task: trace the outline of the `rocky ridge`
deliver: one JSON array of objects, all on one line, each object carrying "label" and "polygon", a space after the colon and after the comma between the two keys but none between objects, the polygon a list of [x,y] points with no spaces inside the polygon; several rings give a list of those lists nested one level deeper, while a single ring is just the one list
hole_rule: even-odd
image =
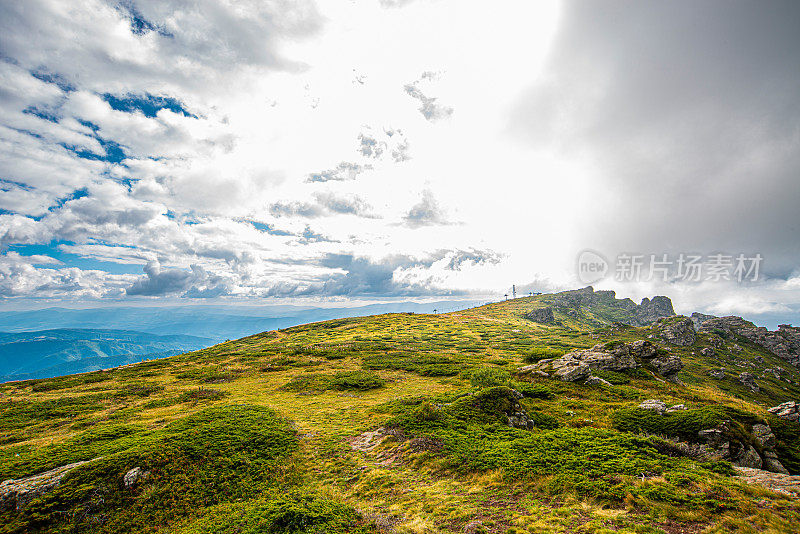
[{"label": "rocky ridge", "polygon": [[648,326],[660,318],[676,315],[671,301],[667,296],[656,296],[651,299],[645,298],[638,304],[628,298],[617,300],[615,291],[595,291],[591,285],[584,288],[558,293],[553,296],[552,305],[534,310],[524,315],[526,319],[544,324],[552,324],[556,322],[554,311],[559,311],[569,316],[576,316],[582,308],[592,310],[600,306],[605,306],[624,317],[620,317],[620,322],[632,326]]},{"label": "rocky ridge", "polygon": [[[706,333],[723,332],[729,335],[733,334],[743,337],[764,348],[795,366],[800,368],[800,328],[789,325],[779,325],[778,331],[771,331],[764,327],[756,327],[753,323],[736,316],[727,316],[725,317],[715,317],[701,321],[697,331]],[[709,316],[701,316],[698,320]]]},{"label": "rocky ridge", "polygon": [[660,375],[667,377],[671,377],[683,367],[683,363],[678,356],[657,348],[654,344],[648,341],[641,340],[624,344],[614,343],[598,344],[589,349],[573,351],[559,358],[541,360],[537,363],[519,368],[517,373],[524,374],[533,373],[543,375],[552,375],[564,381],[571,382],[595,377],[591,377],[592,370],[603,370],[619,372],[640,367],[645,363],[651,364]]}]

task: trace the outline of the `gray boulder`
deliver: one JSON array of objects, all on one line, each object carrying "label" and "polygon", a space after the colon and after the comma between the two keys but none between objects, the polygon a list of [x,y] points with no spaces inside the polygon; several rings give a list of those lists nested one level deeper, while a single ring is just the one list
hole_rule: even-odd
[{"label": "gray boulder", "polygon": [[777,442],[774,434],[769,426],[764,424],[755,424],[752,428],[752,432],[757,441],[759,442],[763,449],[774,449]]},{"label": "gray boulder", "polygon": [[746,372],[742,372],[739,376],[739,381],[746,386],[753,392],[759,392],[760,388],[755,381],[755,377],[752,373]]},{"label": "gray boulder", "polygon": [[668,353],[659,357],[657,347],[648,341],[640,340],[631,343],[618,345],[608,344],[598,344],[589,349],[573,351],[559,358],[542,360],[534,364],[518,368],[518,374],[532,374],[536,372],[544,372],[552,374],[564,381],[572,382],[589,378],[593,370],[606,370],[618,372],[641,367],[640,360],[649,361],[664,376],[672,375],[683,367],[683,363],[678,356]]},{"label": "gray boulder", "polygon": [[800,418],[800,405],[795,401],[789,401],[768,409],[769,412],[787,420],[797,422]]},{"label": "gray boulder", "polygon": [[660,320],[656,325],[659,330],[659,334],[662,340],[668,343],[679,346],[688,346],[693,345],[696,341],[696,334],[692,320],[685,317],[681,319],[674,319],[670,318],[665,320]]},{"label": "gray boulder", "polygon": [[690,317],[696,330],[699,330],[704,322],[708,320],[716,318],[716,316],[694,312]]},{"label": "gray boulder", "polygon": [[63,478],[72,471],[93,460],[81,461],[55,468],[51,470],[17,480],[12,479],[0,482],[0,510],[5,509],[21,510],[33,499],[49,493],[59,486]]},{"label": "gray boulder", "polygon": [[641,409],[654,411],[661,415],[662,415],[666,412],[667,408],[666,404],[662,401],[658,399],[649,399],[642,402],[638,407]]},{"label": "gray boulder", "polygon": [[606,380],[596,376],[589,376],[585,382],[586,385],[602,385],[609,386],[612,384]]},{"label": "gray boulder", "polygon": [[679,356],[669,353],[653,359],[650,362],[661,376],[669,377],[675,374],[683,368],[683,363]]},{"label": "gray boulder", "polygon": [[134,486],[148,477],[150,473],[141,469],[141,468],[137,466],[131,469],[124,475],[123,479],[123,483],[124,487],[129,488]]},{"label": "gray boulder", "polygon": [[785,474],[789,474],[788,470],[783,465],[778,459],[778,457],[774,450],[767,450],[762,457],[763,461],[763,469],[771,472]]},{"label": "gray boulder", "polygon": [[725,368],[721,368],[719,369],[711,369],[707,371],[707,374],[713,378],[719,380],[724,379],[726,370]]},{"label": "gray boulder", "polygon": [[734,460],[733,463],[742,467],[746,467],[760,469],[763,467],[763,461],[761,457],[758,453],[750,444],[743,446],[742,448],[737,456]]},{"label": "gray boulder", "polygon": [[553,324],[555,321],[555,319],[552,307],[545,307],[543,308],[535,309],[524,315],[525,318],[534,322],[545,324]]}]

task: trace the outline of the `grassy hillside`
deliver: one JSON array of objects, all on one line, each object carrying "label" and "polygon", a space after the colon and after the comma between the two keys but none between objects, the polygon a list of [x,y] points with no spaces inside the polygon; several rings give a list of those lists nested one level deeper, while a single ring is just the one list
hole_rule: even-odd
[{"label": "grassy hillside", "polygon": [[[776,419],[765,408],[800,397],[800,374],[777,357],[742,339],[711,339],[717,334],[698,334],[694,345],[666,347],[655,326],[637,328],[612,323],[625,320],[629,304],[617,305],[612,297],[572,308],[546,294],[441,315],[393,314],[327,321],[259,334],[191,353],[102,372],[0,385],[0,480],[22,478],[79,461],[92,460],[69,472],[54,489],[15,504],[0,501],[0,532],[176,532],[180,533],[345,532],[638,532],[791,532],[800,519],[800,506],[794,498],[743,482],[729,463],[691,443],[698,431],[723,424],[741,441],[752,442],[751,426],[768,422],[776,434],[779,458],[792,474],[800,474],[800,425]],[[646,365],[622,372],[597,371],[608,384],[589,385],[517,371],[521,366],[601,343],[611,347],[644,338],[682,358],[685,367],[670,381]],[[637,407],[642,401],[653,397],[688,409],[661,417]],[[552,306],[555,322],[543,325],[525,318],[533,309]],[[756,393],[735,378],[744,370],[754,371],[760,390]],[[135,467],[150,473],[128,488],[123,476]],[[509,414],[525,414],[522,428],[508,425]],[[785,372],[777,376],[759,371],[783,365]],[[721,379],[708,377],[708,370],[727,369]],[[718,346],[713,355],[701,354],[702,347]]]}]

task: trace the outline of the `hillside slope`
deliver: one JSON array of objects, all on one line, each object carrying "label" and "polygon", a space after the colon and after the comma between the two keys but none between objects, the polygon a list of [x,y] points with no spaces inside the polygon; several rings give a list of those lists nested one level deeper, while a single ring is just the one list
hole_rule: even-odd
[{"label": "hillside slope", "polygon": [[0,484],[0,532],[172,532],[183,533],[472,532],[792,532],[800,517],[796,494],[800,472],[800,424],[791,404],[772,414],[768,408],[800,398],[800,371],[745,331],[667,314],[666,299],[649,300],[640,305],[588,289],[513,300],[442,315],[392,314],[326,321],[260,334],[171,358],[75,376],[0,385],[0,480],[13,479]]}]

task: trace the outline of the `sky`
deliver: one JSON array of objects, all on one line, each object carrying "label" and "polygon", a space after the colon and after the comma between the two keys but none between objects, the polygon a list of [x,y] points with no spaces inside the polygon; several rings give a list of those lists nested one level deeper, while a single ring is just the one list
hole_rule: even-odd
[{"label": "sky", "polygon": [[[0,309],[26,305],[168,302],[351,303],[390,299],[502,298],[515,284],[519,294],[593,286],[636,299],[661,293],[672,298],[678,311],[800,319],[800,14],[797,2],[718,1],[476,2],[465,0],[226,0],[29,0],[0,3]],[[606,276],[589,278],[580,270],[584,250],[607,267]],[[682,259],[697,257],[704,270],[699,277],[684,276]],[[654,259],[669,267],[653,274]],[[641,273],[625,269],[641,262]]]}]

